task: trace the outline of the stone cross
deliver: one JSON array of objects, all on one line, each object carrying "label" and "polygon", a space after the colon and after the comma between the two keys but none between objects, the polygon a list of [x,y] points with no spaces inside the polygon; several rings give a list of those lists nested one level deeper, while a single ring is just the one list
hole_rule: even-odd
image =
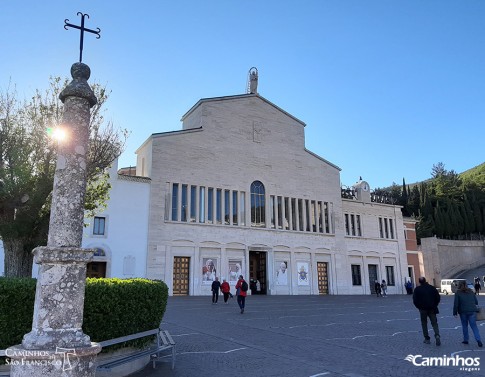
[{"label": "stone cross", "polygon": [[6,349],[7,356],[12,355],[11,377],[70,376],[83,377],[94,376],[96,368],[96,355],[102,350],[99,345],[91,342],[89,336],[82,332],[85,284],[86,278],[86,265],[92,258],[94,250],[81,249],[84,212],[84,200],[86,188],[86,168],[88,149],[90,109],[98,101],[87,82],[90,76],[90,67],[80,62],[74,64],[71,69],[72,81],[60,94],[60,98],[64,105],[63,123],[67,132],[67,142],[60,143],[54,180],[48,241],[47,246],[34,248],[34,262],[40,265],[36,291],[32,331],[25,335],[20,345]]}]

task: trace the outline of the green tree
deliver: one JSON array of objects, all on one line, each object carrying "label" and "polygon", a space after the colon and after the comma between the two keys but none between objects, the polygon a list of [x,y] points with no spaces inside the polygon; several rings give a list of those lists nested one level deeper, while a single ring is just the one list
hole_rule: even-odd
[{"label": "green tree", "polygon": [[[57,142],[50,135],[61,122],[63,106],[59,99],[59,94],[68,82],[59,78],[51,78],[49,88],[44,92],[37,90],[30,100],[20,101],[15,90],[9,88],[0,94],[0,236],[4,244],[5,256],[5,276],[30,276],[32,267],[32,249],[37,246],[46,245],[50,211],[50,204],[56,160]],[[103,106],[108,98],[108,93],[104,87],[96,84],[92,86],[99,102],[91,109],[90,132],[90,149],[88,155],[87,173],[88,179],[86,208],[92,210],[106,201],[110,187],[107,180],[106,169],[117,156],[122,152],[127,135],[125,131],[116,131],[110,122],[105,122]]]},{"label": "green tree", "polygon": [[444,223],[444,218],[443,214],[439,205],[434,209],[434,229],[435,233],[438,238],[443,238],[445,230]]},{"label": "green tree", "polygon": [[485,233],[484,230],[484,225],[483,225],[485,222],[483,218],[482,217],[480,206],[477,200],[472,200],[472,207],[473,215],[475,222],[475,232],[478,233]]}]

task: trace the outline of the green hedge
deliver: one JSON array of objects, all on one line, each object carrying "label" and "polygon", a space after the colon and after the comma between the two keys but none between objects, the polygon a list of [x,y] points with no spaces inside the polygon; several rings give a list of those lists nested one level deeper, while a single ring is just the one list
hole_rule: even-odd
[{"label": "green hedge", "polygon": [[0,349],[4,349],[10,346],[15,345],[20,343],[24,334],[32,331],[32,324],[36,284],[36,280],[29,278],[8,278],[0,277]]},{"label": "green hedge", "polygon": [[[168,294],[168,289],[165,282],[138,278],[132,279],[121,279],[113,278],[91,279],[87,280],[85,295],[83,331],[90,336],[92,341],[101,341],[158,328],[165,312]],[[31,331],[35,296],[36,280],[29,278],[8,278],[0,277],[0,349],[4,349],[10,346],[21,343],[23,335]]]}]

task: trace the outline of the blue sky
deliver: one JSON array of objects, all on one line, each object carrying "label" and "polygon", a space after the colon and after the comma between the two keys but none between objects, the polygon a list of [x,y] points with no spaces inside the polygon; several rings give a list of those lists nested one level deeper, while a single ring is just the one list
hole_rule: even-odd
[{"label": "blue sky", "polygon": [[36,88],[46,88],[50,76],[68,77],[71,66],[79,57],[79,31],[63,29],[64,19],[79,25],[78,11],[90,14],[85,26],[92,29],[101,28],[101,39],[86,34],[82,61],[91,67],[91,82],[106,84],[112,91],[105,116],[119,127],[131,130],[126,150],[120,158],[120,166],[134,165],[136,149],[153,133],[180,129],[182,115],[201,98],[241,94],[245,92],[248,70],[255,65],[259,71],[259,94],[306,123],[306,148],[340,167],[342,184],[351,185],[362,176],[374,188],[402,182],[403,177],[410,183],[429,178],[433,164],[443,162],[446,168],[461,172],[485,161],[485,0],[396,0],[392,1],[336,0],[277,1],[233,0],[124,1],[74,0],[2,0],[0,4],[0,89],[5,91],[11,79],[21,97],[29,98]]}]

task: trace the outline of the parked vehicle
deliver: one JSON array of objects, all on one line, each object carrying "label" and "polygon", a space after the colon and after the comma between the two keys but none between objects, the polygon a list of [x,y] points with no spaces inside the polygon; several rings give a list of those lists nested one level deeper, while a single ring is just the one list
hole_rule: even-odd
[{"label": "parked vehicle", "polygon": [[[461,281],[465,281],[466,283],[466,279],[442,279],[441,282],[441,292],[447,295],[451,293],[455,293],[457,291],[459,282]],[[467,283],[469,287],[471,285]]]}]

